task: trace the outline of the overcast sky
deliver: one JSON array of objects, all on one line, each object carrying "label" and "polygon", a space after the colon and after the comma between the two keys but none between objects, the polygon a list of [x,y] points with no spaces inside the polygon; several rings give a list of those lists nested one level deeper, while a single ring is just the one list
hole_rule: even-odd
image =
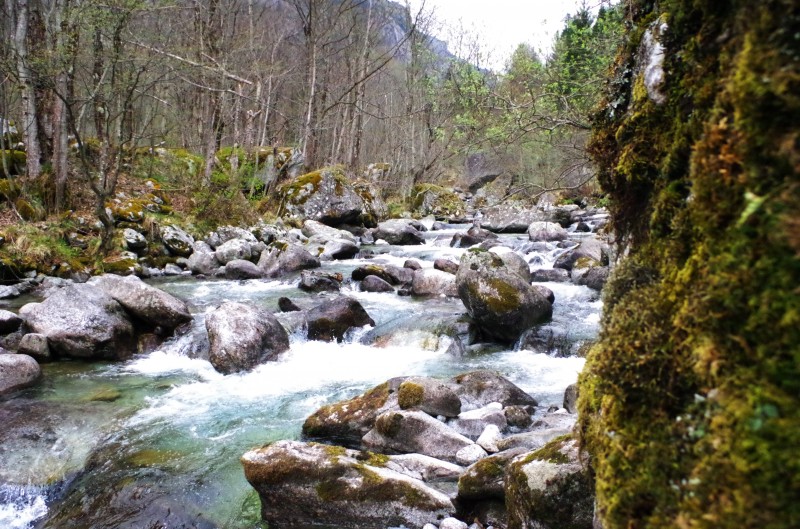
[{"label": "overcast sky", "polygon": [[[600,4],[600,0],[424,0],[426,9],[432,9],[437,19],[448,26],[434,29],[433,34],[451,44],[451,51],[458,53],[456,49],[460,34],[457,30],[453,32],[452,28],[464,27],[469,33],[477,34],[485,45],[485,50],[489,53],[488,64],[481,64],[495,69],[500,69],[519,43],[525,42],[531,44],[545,55],[550,51],[550,45],[555,34],[562,28],[565,16],[576,12],[579,6],[585,3],[587,7],[594,8]],[[423,0],[409,0],[413,9],[418,9]]]}]

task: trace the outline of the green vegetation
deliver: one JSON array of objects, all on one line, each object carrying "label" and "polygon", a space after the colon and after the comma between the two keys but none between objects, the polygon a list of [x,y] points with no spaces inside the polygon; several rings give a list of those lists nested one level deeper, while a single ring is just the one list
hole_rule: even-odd
[{"label": "green vegetation", "polygon": [[[626,46],[617,59],[604,108],[598,113],[591,148],[612,207],[617,235],[629,243],[629,254],[606,289],[602,336],[589,354],[580,389],[581,434],[584,447],[592,454],[597,480],[598,511],[606,528],[747,528],[774,529],[800,526],[800,461],[796,452],[800,436],[800,226],[796,218],[800,202],[800,99],[797,6],[786,0],[745,4],[674,0],[655,3],[635,0],[628,5],[630,24]],[[665,48],[663,102],[657,102],[644,84],[640,42],[665,21],[669,27],[661,38]]]}]

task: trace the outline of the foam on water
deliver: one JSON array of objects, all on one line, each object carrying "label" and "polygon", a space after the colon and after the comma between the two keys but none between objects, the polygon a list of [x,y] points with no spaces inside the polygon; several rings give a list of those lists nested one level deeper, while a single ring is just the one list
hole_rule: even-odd
[{"label": "foam on water", "polygon": [[38,487],[27,487],[7,485],[0,485],[0,526],[4,529],[27,529],[37,520],[45,516],[48,511],[44,494]]}]

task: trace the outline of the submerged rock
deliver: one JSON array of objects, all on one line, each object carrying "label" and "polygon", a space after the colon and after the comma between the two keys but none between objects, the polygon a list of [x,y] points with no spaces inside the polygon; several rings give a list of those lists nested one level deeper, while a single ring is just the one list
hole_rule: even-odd
[{"label": "submerged rock", "polygon": [[45,335],[51,348],[57,355],[65,357],[90,360],[98,359],[115,360],[128,359],[135,351],[135,344],[133,326],[122,306],[99,287],[91,284],[74,284],[57,290],[41,303],[31,303],[22,307],[19,313],[25,318],[27,327],[34,332]]},{"label": "submerged rock", "polygon": [[288,335],[273,314],[261,308],[234,302],[226,302],[206,316],[206,327],[210,342],[209,360],[217,371],[227,374],[250,369],[261,363],[272,359],[289,348]]},{"label": "submerged rock", "polygon": [[6,352],[0,352],[0,395],[12,392],[35,384],[41,377],[41,369],[38,363],[30,356],[23,354],[10,354]]},{"label": "submerged rock", "polygon": [[90,279],[89,283],[100,288],[120,304],[131,314],[136,318],[152,326],[156,326],[171,330],[184,323],[191,321],[192,317],[185,302],[159,289],[145,283],[135,276],[124,277],[108,274]]},{"label": "submerged rock", "polygon": [[269,523],[286,527],[321,524],[345,528],[382,527],[393,526],[422,527],[427,521],[443,518],[452,514],[455,510],[448,496],[428,486],[422,481],[402,472],[402,467],[390,466],[391,457],[318,444],[293,441],[279,441],[266,447],[248,452],[241,458],[246,478],[260,495],[262,519]]}]

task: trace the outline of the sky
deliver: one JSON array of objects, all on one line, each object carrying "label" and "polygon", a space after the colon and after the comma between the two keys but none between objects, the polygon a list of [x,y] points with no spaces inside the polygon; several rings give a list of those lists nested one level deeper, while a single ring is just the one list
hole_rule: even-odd
[{"label": "sky", "polygon": [[409,0],[413,10],[417,8],[424,2],[426,9],[432,9],[436,18],[444,24],[432,31],[435,36],[449,43],[451,51],[462,56],[457,49],[459,41],[466,33],[458,30],[462,26],[467,33],[477,35],[484,45],[486,58],[481,65],[497,70],[501,69],[519,43],[525,42],[530,44],[545,57],[550,50],[553,37],[562,28],[565,16],[576,12],[579,6],[585,4],[590,8],[597,7],[601,0]]}]

